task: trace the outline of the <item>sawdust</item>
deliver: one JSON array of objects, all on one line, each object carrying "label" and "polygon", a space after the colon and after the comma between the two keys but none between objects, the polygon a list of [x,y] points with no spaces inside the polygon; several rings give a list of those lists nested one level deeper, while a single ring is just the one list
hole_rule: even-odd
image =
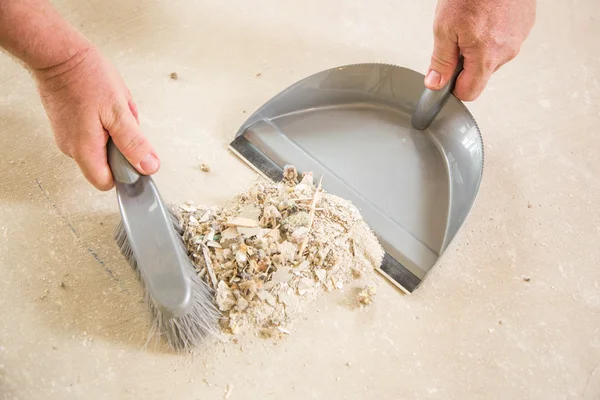
[{"label": "sawdust", "polygon": [[[247,190],[222,207],[201,207],[188,202],[178,207],[177,213],[184,230],[184,241],[200,277],[216,290],[215,301],[223,316],[220,326],[224,333],[235,335],[251,332],[264,338],[277,338],[290,334],[289,328],[298,314],[303,311],[304,307],[323,293],[344,289],[345,285],[373,272],[382,260],[383,250],[356,208],[350,202],[325,192],[320,184],[315,184],[311,173],[304,174],[300,180],[294,167],[286,167],[283,181],[275,183],[259,180]],[[363,303],[372,302],[374,292],[369,291]]]}]

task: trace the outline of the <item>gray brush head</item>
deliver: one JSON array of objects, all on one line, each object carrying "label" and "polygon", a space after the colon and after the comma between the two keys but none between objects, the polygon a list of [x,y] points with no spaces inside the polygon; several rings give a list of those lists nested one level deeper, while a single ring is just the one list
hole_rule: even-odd
[{"label": "gray brush head", "polygon": [[169,346],[177,351],[187,351],[197,346],[208,336],[215,335],[217,322],[221,315],[213,302],[213,292],[206,282],[199,278],[195,267],[190,260],[182,238],[183,232],[178,219],[172,209],[168,208],[174,230],[181,239],[178,243],[186,261],[185,269],[192,284],[192,305],[188,313],[182,317],[172,318],[165,316],[155,304],[145,287],[143,278],[140,272],[139,267],[133,254],[123,222],[119,223],[115,231],[115,239],[121,253],[126,259],[135,272],[144,289],[146,302],[150,309],[153,321],[152,326],[152,331],[164,336]]}]

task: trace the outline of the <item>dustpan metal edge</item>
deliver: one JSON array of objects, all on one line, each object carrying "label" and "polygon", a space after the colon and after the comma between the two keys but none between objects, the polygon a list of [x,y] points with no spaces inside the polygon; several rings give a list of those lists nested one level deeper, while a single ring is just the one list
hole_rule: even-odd
[{"label": "dustpan metal edge", "polygon": [[[280,181],[283,177],[283,168],[274,163],[270,158],[254,147],[255,146],[242,135],[238,137],[230,144],[229,149],[251,168],[257,172],[261,177],[269,179],[273,181]],[[376,267],[377,271],[384,275],[388,280],[405,293],[410,293],[416,289],[425,277],[426,274],[421,278],[413,273],[404,263],[396,259],[390,252],[386,250],[380,265]],[[374,232],[382,246],[386,248],[387,242],[375,232]],[[261,169],[255,164],[266,165],[270,167]],[[402,254],[396,254],[397,257],[402,257]],[[408,258],[403,261],[409,263]],[[298,172],[304,172],[299,170]]]}]

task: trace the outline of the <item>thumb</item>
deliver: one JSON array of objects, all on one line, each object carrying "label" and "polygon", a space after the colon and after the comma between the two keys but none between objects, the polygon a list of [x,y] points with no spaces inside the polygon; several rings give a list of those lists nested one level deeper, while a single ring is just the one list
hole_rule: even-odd
[{"label": "thumb", "polygon": [[115,107],[107,121],[104,125],[116,146],[138,172],[145,175],[152,175],[158,171],[160,164],[157,154],[146,137],[142,133],[136,118],[133,114],[128,103]]},{"label": "thumb", "polygon": [[457,42],[448,37],[447,33],[436,32],[434,38],[434,46],[433,53],[431,57],[430,65],[424,82],[426,87],[431,90],[438,90],[444,87],[451,78],[454,71],[457,65],[459,56],[459,48]]}]

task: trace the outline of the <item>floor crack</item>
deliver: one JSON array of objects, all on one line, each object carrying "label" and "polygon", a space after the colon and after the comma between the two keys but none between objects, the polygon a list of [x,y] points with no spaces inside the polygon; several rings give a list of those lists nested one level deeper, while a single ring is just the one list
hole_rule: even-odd
[{"label": "floor crack", "polygon": [[582,397],[585,396],[587,390],[590,384],[591,379],[594,374],[597,371],[600,366],[600,364],[593,368],[588,377],[582,393]]},{"label": "floor crack", "polygon": [[[44,188],[41,182],[38,178],[35,178],[37,185],[44,196],[46,200],[52,207],[60,218],[63,220],[79,242],[83,242],[82,238],[78,232],[68,219],[60,210],[54,201],[50,197],[48,192]],[[119,279],[100,257],[92,247],[88,245],[85,245],[87,251],[94,259],[108,274],[111,278],[120,283]],[[126,291],[125,289],[122,290]]]}]

